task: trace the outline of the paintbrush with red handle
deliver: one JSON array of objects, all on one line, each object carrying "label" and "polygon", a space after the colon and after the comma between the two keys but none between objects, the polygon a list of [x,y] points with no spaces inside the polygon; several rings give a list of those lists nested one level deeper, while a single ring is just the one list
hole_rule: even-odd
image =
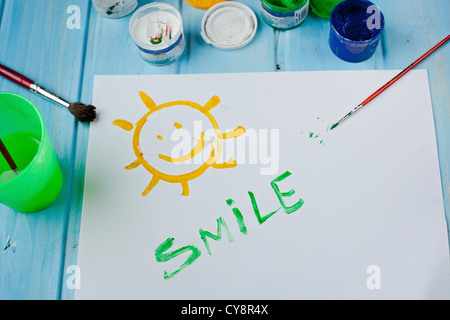
[{"label": "paintbrush with red handle", "polygon": [[337,122],[330,126],[330,130],[335,128],[346,119],[360,109],[366,105],[384,91],[402,77],[408,72],[415,67],[450,39],[450,35],[449,35],[426,53],[397,75],[374,93]]},{"label": "paintbrush with red handle", "polygon": [[70,103],[48,90],[26,77],[11,69],[0,64],[0,75],[13,82],[27,89],[37,93],[65,107],[75,116],[77,120],[84,122],[88,122],[92,121],[96,118],[96,114],[95,107],[91,105],[86,105],[82,103],[78,102],[74,103]]}]

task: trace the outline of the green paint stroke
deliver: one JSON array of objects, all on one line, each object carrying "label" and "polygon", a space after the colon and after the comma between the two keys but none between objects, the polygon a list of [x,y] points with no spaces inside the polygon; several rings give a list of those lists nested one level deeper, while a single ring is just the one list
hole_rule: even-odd
[{"label": "green paint stroke", "polygon": [[241,234],[242,232],[245,236],[247,233],[247,229],[244,222],[243,216],[239,209],[237,208],[233,208],[233,214],[235,215]]},{"label": "green paint stroke", "polygon": [[155,253],[155,257],[158,262],[166,262],[174,258],[183,253],[190,251],[192,252],[187,260],[176,270],[170,273],[168,273],[165,269],[164,274],[164,279],[169,279],[178,273],[183,269],[191,264],[200,257],[201,251],[197,248],[193,246],[187,246],[183,247],[171,252],[165,253],[164,252],[170,249],[173,244],[174,238],[167,238],[163,243],[156,248]]},{"label": "green paint stroke", "polygon": [[279,182],[285,179],[291,175],[292,174],[288,171],[287,171],[278,177],[272,180],[271,185],[277,196],[280,203],[284,209],[286,214],[290,214],[298,210],[304,203],[304,202],[301,198],[298,202],[291,206],[287,206],[283,198],[287,197],[291,197],[295,192],[295,190],[291,189],[290,191],[282,193],[279,188],[277,184]]},{"label": "green paint stroke", "polygon": [[233,240],[225,221],[222,217],[221,217],[217,219],[217,235],[215,235],[209,232],[202,229],[199,229],[199,233],[206,247],[209,254],[210,256],[211,254],[210,247],[207,238],[208,237],[216,241],[221,240],[222,236],[222,227],[225,229],[229,242],[232,242]]},{"label": "green paint stroke", "polygon": [[309,132],[309,137],[312,139],[317,139],[320,135],[321,134],[316,134],[313,132]]},{"label": "green paint stroke", "polygon": [[[245,235],[247,234],[247,230],[246,226],[244,222],[244,219],[242,214],[238,208],[232,208],[233,214],[234,214],[236,219],[241,233],[242,233]],[[229,206],[231,206],[234,204],[234,200],[231,199],[227,199],[226,201]]]},{"label": "green paint stroke", "polygon": [[274,214],[280,210],[282,208],[279,208],[275,211],[271,212],[263,217],[261,216],[254,194],[250,191],[248,191],[252,204],[255,215],[260,225],[262,224]]},{"label": "green paint stroke", "polygon": [[232,199],[227,199],[226,202],[229,206],[232,206],[234,204],[234,200]]},{"label": "green paint stroke", "polygon": [[284,197],[289,197],[293,195],[294,193],[295,195],[295,190],[291,189],[293,190],[287,191],[289,192],[282,193],[280,194]]}]

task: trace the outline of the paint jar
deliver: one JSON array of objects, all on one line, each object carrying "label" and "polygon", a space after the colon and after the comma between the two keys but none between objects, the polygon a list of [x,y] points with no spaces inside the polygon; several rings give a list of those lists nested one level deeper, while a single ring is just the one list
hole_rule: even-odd
[{"label": "paint jar", "polygon": [[156,65],[165,65],[173,62],[181,56],[185,48],[185,42],[182,17],[179,11],[171,5],[164,3],[154,2],[141,7],[134,13],[130,20],[129,27],[130,34],[142,58]]},{"label": "paint jar", "polygon": [[126,16],[135,10],[138,4],[136,0],[92,0],[95,8],[98,13],[108,18],[120,18]]},{"label": "paint jar", "polygon": [[333,10],[330,17],[330,29],[329,44],[331,49],[336,56],[345,61],[352,62],[361,62],[366,60],[374,54],[378,45],[384,26],[384,17],[379,7],[371,2],[366,0],[347,0],[337,5]]},{"label": "paint jar", "polygon": [[40,112],[29,100],[17,94],[5,92],[0,92],[0,137],[19,171],[19,174],[15,173],[0,153],[0,203],[20,212],[25,213],[37,212],[47,207],[55,200],[59,193],[62,185],[62,174]]},{"label": "paint jar", "polygon": [[309,8],[309,0],[261,0],[261,6],[262,18],[266,23],[274,28],[284,30],[291,29],[296,27],[300,25],[306,18],[308,14]]},{"label": "paint jar", "polygon": [[201,35],[205,42],[219,49],[228,50],[232,50],[244,47],[246,45],[254,38],[257,28],[257,19],[255,13],[247,6],[241,3],[233,1],[227,1],[215,5],[206,12],[202,20],[202,26]]},{"label": "paint jar", "polygon": [[310,0],[310,7],[313,13],[320,17],[328,20],[330,17],[330,15],[335,6],[345,0]]},{"label": "paint jar", "polygon": [[186,0],[187,3],[193,7],[200,9],[208,9],[214,5],[221,2],[225,1],[227,0]]}]

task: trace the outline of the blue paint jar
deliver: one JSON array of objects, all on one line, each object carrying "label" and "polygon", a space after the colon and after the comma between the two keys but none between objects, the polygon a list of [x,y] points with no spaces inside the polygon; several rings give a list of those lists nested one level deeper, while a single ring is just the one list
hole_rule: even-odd
[{"label": "blue paint jar", "polygon": [[361,62],[370,58],[375,52],[384,28],[384,17],[379,7],[371,2],[366,0],[346,0],[337,5],[333,10],[330,17],[330,29],[329,44],[331,49],[336,56],[345,61],[352,62]]}]

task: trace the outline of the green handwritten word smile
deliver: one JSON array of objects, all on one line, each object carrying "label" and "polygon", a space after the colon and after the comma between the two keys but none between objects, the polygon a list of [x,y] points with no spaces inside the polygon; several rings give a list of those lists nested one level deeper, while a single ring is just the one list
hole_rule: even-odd
[{"label": "green handwritten word smile", "polygon": [[[171,272],[164,271],[164,279],[170,279],[198,259],[201,255],[200,249],[192,245],[185,246],[170,252],[166,252],[172,247],[175,238],[168,238],[158,246],[155,251],[155,257],[157,262],[166,262],[186,252],[190,252],[189,256],[183,264],[177,269]],[[287,215],[295,212],[303,205],[304,201],[301,199],[292,206],[287,206],[285,202],[284,198],[290,197],[296,192],[292,189],[287,192],[281,192],[277,184],[291,175],[291,173],[287,171],[271,181],[271,186],[275,193],[281,205],[280,208],[265,215],[261,215],[254,194],[250,191],[248,191],[253,210],[259,224],[261,225],[282,208]],[[224,230],[229,242],[234,241],[225,221],[221,216],[217,220],[217,235],[203,229],[199,228],[199,234],[210,256],[211,254],[208,238],[217,241],[222,239],[222,230]],[[245,235],[247,234],[247,230],[243,216],[240,210],[236,207],[234,207],[234,200],[229,199],[225,201],[231,207],[241,233]]]}]

